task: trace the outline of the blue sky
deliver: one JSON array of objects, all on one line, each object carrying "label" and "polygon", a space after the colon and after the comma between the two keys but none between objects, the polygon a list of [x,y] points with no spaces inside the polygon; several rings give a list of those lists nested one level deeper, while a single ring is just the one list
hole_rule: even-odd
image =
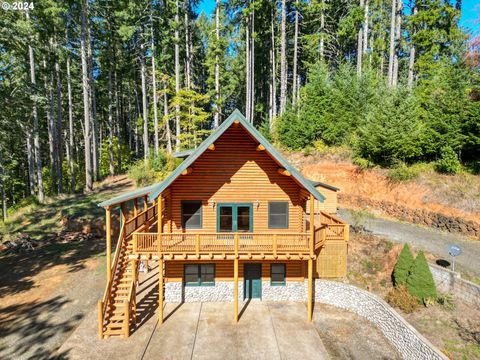
[{"label": "blue sky", "polygon": [[[479,17],[480,9],[480,3],[476,0],[463,0],[462,5],[462,15],[460,23],[463,28],[470,30],[477,34],[480,34],[480,23],[476,21]],[[201,0],[199,6],[200,11],[204,11],[208,15],[212,14],[214,10],[215,6],[215,0]],[[406,4],[410,0],[404,0]]]}]

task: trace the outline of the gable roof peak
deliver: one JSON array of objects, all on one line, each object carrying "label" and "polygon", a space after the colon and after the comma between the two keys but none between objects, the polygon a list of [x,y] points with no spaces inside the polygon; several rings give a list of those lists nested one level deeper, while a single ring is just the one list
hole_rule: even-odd
[{"label": "gable roof peak", "polygon": [[276,161],[284,167],[299,184],[313,195],[318,200],[323,202],[325,198],[319,191],[292,166],[284,159],[281,155],[249,121],[245,117],[238,109],[235,109],[225,121],[216,129],[210,135],[207,139],[200,144],[198,148],[193,151],[164,181],[155,185],[150,193],[150,198],[155,199],[185,170],[191,165],[233,124],[235,120],[239,120],[241,124],[245,129],[256,141],[264,146],[268,154]]}]

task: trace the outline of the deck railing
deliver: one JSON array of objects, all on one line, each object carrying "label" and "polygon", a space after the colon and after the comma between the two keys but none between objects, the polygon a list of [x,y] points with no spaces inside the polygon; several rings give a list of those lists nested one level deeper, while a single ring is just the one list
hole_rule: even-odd
[{"label": "deck railing", "polygon": [[186,253],[192,254],[209,253],[270,253],[277,254],[300,253],[306,253],[310,252],[309,233],[163,233],[165,234],[137,232],[133,234],[133,252],[137,254],[166,253],[179,254]]}]

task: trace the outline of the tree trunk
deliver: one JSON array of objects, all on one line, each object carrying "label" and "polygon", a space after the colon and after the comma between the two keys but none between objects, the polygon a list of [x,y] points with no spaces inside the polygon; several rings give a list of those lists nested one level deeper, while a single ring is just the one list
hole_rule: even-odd
[{"label": "tree trunk", "polygon": [[33,140],[31,128],[29,127],[25,129],[26,136],[27,158],[28,168],[29,188],[29,192],[31,196],[35,196],[35,187],[34,164],[34,158],[35,158],[32,144]]},{"label": "tree trunk", "polygon": [[157,99],[156,79],[155,56],[155,42],[153,24],[153,8],[150,16],[151,26],[151,44],[152,60],[151,64],[152,68],[152,83],[153,103],[154,125],[154,139],[155,155],[159,155],[159,129],[158,122]]},{"label": "tree trunk", "polygon": [[[358,30],[357,43],[357,75],[361,77],[362,71],[362,61],[363,55],[362,57],[363,52],[362,47],[363,49],[363,25],[361,25],[359,31]],[[360,0],[360,6],[363,10],[365,6],[364,4],[364,0]]]},{"label": "tree trunk", "polygon": [[143,42],[144,40],[142,35],[142,43],[140,49],[141,78],[142,98],[142,104],[143,126],[143,134],[144,154],[144,158],[146,162],[148,160],[149,152],[148,124],[147,101],[146,74],[145,53],[144,43]]},{"label": "tree trunk", "polygon": [[108,83],[108,118],[109,140],[109,175],[112,176],[115,174],[114,160],[113,137],[114,128],[113,115],[113,105],[112,82],[112,64],[109,64]]},{"label": "tree trunk", "polygon": [[255,98],[255,39],[254,35],[255,27],[255,12],[253,8],[252,13],[252,19],[250,36],[251,40],[251,50],[250,55],[251,59],[250,72],[250,78],[251,76],[250,83],[250,113],[249,118],[252,125],[254,120]]},{"label": "tree trunk", "polygon": [[369,25],[369,5],[368,1],[370,0],[365,0],[364,14],[364,18],[363,41],[363,53],[366,54],[368,49],[368,45]]},{"label": "tree trunk", "polygon": [[[98,123],[96,113],[96,98],[95,83],[93,75],[93,63],[92,46],[90,29],[89,22],[90,22],[88,17],[86,18],[87,28],[87,59],[88,73],[90,88],[90,117],[92,133],[91,137],[92,143],[92,151],[93,175],[95,180],[100,180],[99,167],[99,140]],[[86,8],[88,13],[88,0],[86,3]]]},{"label": "tree trunk", "polygon": [[[38,202],[43,203],[45,198],[44,191],[43,179],[42,170],[42,163],[39,130],[38,115],[36,95],[36,85],[35,66],[35,62],[34,58],[33,49],[31,45],[32,41],[28,43],[29,58],[30,68],[30,78],[33,94],[32,108],[33,126],[33,132],[34,152],[36,167],[37,188],[38,194]],[[27,9],[26,14],[27,22],[31,21],[30,20],[29,16],[29,12]]]},{"label": "tree trunk", "polygon": [[7,219],[7,205],[6,198],[5,183],[4,178],[5,176],[3,163],[3,159],[1,151],[0,152],[0,191],[1,195],[0,195],[2,203],[2,215],[3,221],[4,223]]},{"label": "tree trunk", "polygon": [[90,92],[87,53],[87,31],[88,33],[86,18],[88,15],[86,12],[86,0],[82,0],[81,11],[81,52],[82,74],[83,106],[84,104],[84,137],[85,147],[84,145],[85,153],[85,174],[86,178],[85,185],[85,189],[88,193],[93,190],[92,172],[91,149],[90,111],[90,99],[89,94]]},{"label": "tree trunk", "polygon": [[164,79],[163,83],[164,89],[164,114],[166,130],[167,150],[167,151],[170,155],[172,152],[172,138],[170,126],[170,122],[168,105],[167,84]]},{"label": "tree trunk", "polygon": [[271,52],[271,65],[272,63],[271,70],[271,94],[270,96],[271,102],[270,106],[271,110],[271,114],[269,126],[271,131],[273,130],[274,122],[277,115],[277,99],[276,90],[277,86],[276,81],[276,55],[275,40],[274,17],[274,10],[272,10],[271,19],[271,46],[272,44]]},{"label": "tree trunk", "polygon": [[68,154],[68,160],[70,175],[70,191],[71,193],[75,192],[75,178],[73,157],[74,139],[74,133],[73,110],[73,105],[71,84],[70,63],[70,58],[71,57],[67,56],[67,82],[68,104],[69,123],[68,140],[67,144]]},{"label": "tree trunk", "polygon": [[[58,178],[57,167],[56,140],[56,128],[54,119],[55,107],[55,101],[53,92],[54,82],[54,76],[53,72],[50,72],[50,80],[48,77],[47,61],[43,59],[44,77],[44,82],[46,89],[48,102],[47,100],[45,112],[47,119],[47,132],[48,136],[49,152],[52,186],[51,192],[53,193],[57,191],[57,182]],[[51,60],[51,50],[53,46],[53,40],[51,37],[49,40],[49,52],[48,50],[49,64]]]},{"label": "tree trunk", "polygon": [[220,38],[220,32],[219,28],[220,24],[220,0],[216,0],[215,32],[216,38],[216,44],[215,65],[215,99],[214,122],[214,128],[218,128],[220,121],[220,110],[221,112],[219,101],[220,103],[220,67],[219,60],[218,49]]},{"label": "tree trunk", "polygon": [[282,115],[286,109],[287,93],[287,69],[286,46],[286,0],[282,0],[281,11],[281,60],[280,58],[281,66],[281,77],[280,82],[281,80],[280,89],[280,115]]},{"label": "tree trunk", "polygon": [[322,1],[322,5],[320,17],[320,46],[319,44],[320,56],[321,60],[325,59],[324,58],[325,48],[325,8],[324,10],[325,5],[325,1]]},{"label": "tree trunk", "polygon": [[394,61],[395,51],[395,40],[396,18],[396,0],[392,0],[391,16],[390,37],[390,48],[389,57],[388,78],[388,82],[389,86],[392,86],[393,78]]},{"label": "tree trunk", "polygon": [[[179,41],[180,41],[179,36],[179,0],[176,0],[175,26],[175,86],[177,97],[180,90],[180,76]],[[181,130],[180,125],[181,127],[180,120],[180,107],[178,104],[176,107],[176,119],[175,117],[176,135],[175,150],[176,152],[180,151],[180,142]]]},{"label": "tree trunk", "polygon": [[186,50],[185,59],[185,85],[188,90],[192,89],[191,88],[191,56],[190,49],[191,51],[190,36],[190,30],[189,13],[190,7],[189,0],[185,0],[184,18],[185,34],[185,52]]},{"label": "tree trunk", "polygon": [[57,104],[57,114],[55,133],[56,160],[57,164],[56,166],[57,172],[57,191],[59,194],[63,193],[63,164],[62,145],[63,141],[62,136],[62,87],[60,73],[58,46],[55,34],[54,37],[54,56],[55,62],[54,66],[55,72],[57,98],[56,96]]},{"label": "tree trunk", "polygon": [[245,99],[246,106],[245,115],[250,122],[250,98],[251,100],[250,91],[251,90],[250,83],[251,79],[250,74],[251,69],[250,68],[251,64],[250,55],[250,14],[248,14],[246,21],[245,47],[246,49],[246,57],[245,61],[246,65],[246,101]]},{"label": "tree trunk", "polygon": [[[411,42],[410,47],[409,65],[408,72],[408,86],[410,89],[413,88],[414,80],[415,54],[416,52],[415,42],[414,44],[413,37],[415,32],[414,29],[411,29],[412,33],[410,35]],[[417,7],[415,2],[414,2],[412,10],[412,14],[414,17],[417,13]]]},{"label": "tree trunk", "polygon": [[293,76],[292,97],[292,101],[293,105],[295,105],[297,100],[297,86],[298,82],[297,77],[298,45],[298,30],[299,14],[298,12],[299,2],[300,1],[296,0],[295,13],[295,19],[294,42],[294,47],[293,70]]},{"label": "tree trunk", "polygon": [[401,32],[401,15],[403,6],[403,2],[399,0],[397,2],[396,24],[395,31],[395,45],[394,64],[392,78],[392,86],[395,87],[397,86],[398,82],[399,60],[398,57],[398,46],[400,42]]}]

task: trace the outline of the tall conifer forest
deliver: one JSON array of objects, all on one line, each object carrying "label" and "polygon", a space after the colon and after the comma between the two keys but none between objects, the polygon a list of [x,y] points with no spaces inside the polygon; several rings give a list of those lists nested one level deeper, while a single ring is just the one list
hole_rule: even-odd
[{"label": "tall conifer forest", "polygon": [[439,162],[439,170],[455,172],[458,167],[477,174],[480,169],[480,41],[478,33],[466,31],[459,25],[462,9],[462,0],[216,0],[213,12],[204,14],[199,0],[77,0],[36,0],[23,10],[0,10],[0,192],[3,214],[25,202],[43,202],[47,196],[92,190],[94,182],[148,162],[165,167],[170,154],[197,147],[236,107],[270,140],[285,149],[302,150],[320,146],[342,146],[350,149],[359,161],[384,167],[421,162]]}]

